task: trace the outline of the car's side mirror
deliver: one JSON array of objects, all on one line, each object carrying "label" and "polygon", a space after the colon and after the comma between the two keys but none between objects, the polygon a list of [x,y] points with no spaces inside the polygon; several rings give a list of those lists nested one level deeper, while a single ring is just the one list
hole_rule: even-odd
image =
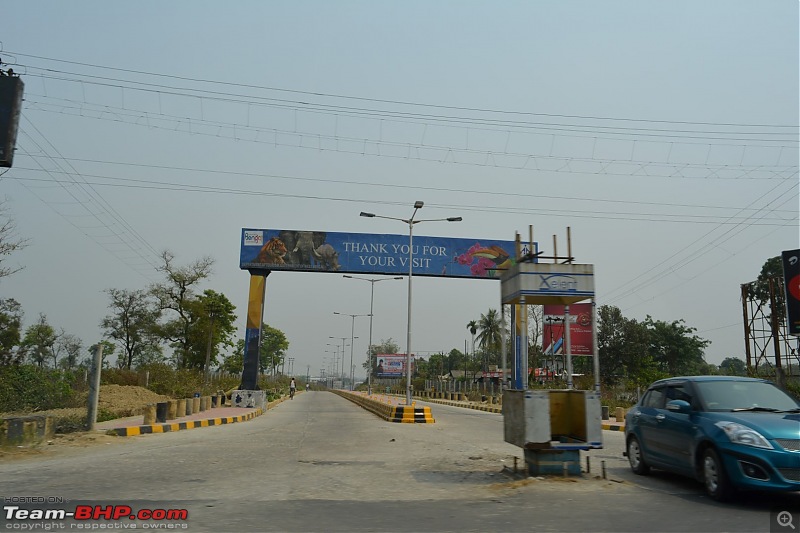
[{"label": "car's side mirror", "polygon": [[689,403],[684,400],[670,400],[666,405],[666,409],[673,412],[682,413],[691,413],[691,407]]}]

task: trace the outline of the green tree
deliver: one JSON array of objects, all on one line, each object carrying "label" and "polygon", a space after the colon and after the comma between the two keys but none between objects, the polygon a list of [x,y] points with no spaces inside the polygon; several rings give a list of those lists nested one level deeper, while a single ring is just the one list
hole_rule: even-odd
[{"label": "green tree", "polygon": [[110,299],[109,307],[112,312],[100,322],[106,338],[116,341],[122,349],[123,353],[121,358],[122,368],[131,369],[133,364],[152,343],[158,344],[158,340],[155,334],[157,323],[161,313],[152,297],[146,291],[138,290],[109,289],[105,291]]},{"label": "green tree", "polygon": [[441,353],[431,355],[428,359],[425,369],[417,368],[417,374],[427,379],[437,379],[442,375],[448,372],[452,368],[451,363],[451,359],[449,356]]},{"label": "green tree", "polygon": [[[540,366],[539,362],[543,359],[544,354],[542,345],[544,317],[544,307],[540,305],[527,306],[528,318],[528,368],[536,368]],[[531,381],[535,380],[535,374],[531,372],[528,379]]]},{"label": "green tree", "polygon": [[22,354],[18,349],[21,342],[23,311],[20,304],[12,298],[0,299],[0,366],[5,366],[13,364],[19,364],[22,360]]},{"label": "green tree", "polygon": [[429,367],[429,359],[422,357],[416,357],[414,363],[414,371],[415,377],[428,378],[431,371]]},{"label": "green tree", "polygon": [[134,368],[138,369],[152,365],[159,364],[165,364],[167,360],[162,347],[157,341],[157,339],[154,339],[153,343],[145,344],[134,360]]},{"label": "green tree", "polygon": [[214,260],[208,257],[201,258],[187,266],[175,266],[174,261],[174,255],[169,251],[163,251],[161,257],[163,264],[157,269],[167,277],[165,281],[151,286],[150,292],[158,301],[160,310],[169,312],[171,316],[157,326],[157,331],[161,337],[168,341],[173,348],[177,367],[182,368],[189,366],[193,341],[192,336],[192,327],[202,314],[192,311],[192,302],[196,299],[195,292],[196,286],[210,275]]},{"label": "green tree", "polygon": [[44,367],[47,360],[52,357],[54,347],[58,336],[53,328],[47,321],[46,315],[40,313],[37,323],[30,326],[26,329],[20,348],[27,358],[31,362],[39,367]]},{"label": "green tree", "polygon": [[[111,366],[109,362],[111,357],[116,352],[117,345],[105,339],[96,344],[102,345],[103,349],[101,361],[101,368],[110,368]],[[94,346],[89,346],[84,353],[84,358],[77,364],[78,368],[90,370],[93,364],[94,350]],[[117,358],[116,362],[117,368],[125,368],[124,358]]]},{"label": "green tree", "polygon": [[605,305],[598,308],[597,339],[599,353],[601,378],[608,383],[617,383],[627,379],[631,380],[642,385],[646,385],[656,377],[657,368],[649,352],[648,332],[646,327],[635,320],[624,317],[618,307]]},{"label": "green tree", "polygon": [[[104,368],[109,368],[111,357],[115,354],[117,346],[113,343],[104,339],[97,344],[102,346],[103,350],[102,354],[101,365]],[[125,361],[118,358],[116,364],[118,368],[130,368],[125,366]],[[93,357],[93,347],[90,346],[87,350],[91,357]]]},{"label": "green tree", "polygon": [[482,314],[478,323],[478,327],[480,331],[478,338],[479,345],[484,353],[484,361],[483,370],[487,370],[490,356],[495,360],[499,357],[502,341],[502,326],[499,314],[496,309],[489,309],[486,314]]},{"label": "green tree", "polygon": [[693,334],[697,329],[686,326],[683,319],[671,322],[655,321],[648,315],[643,325],[648,329],[649,353],[659,370],[667,373],[672,376],[700,374],[706,363],[704,359],[704,349],[711,343]]},{"label": "green tree", "polygon": [[60,358],[56,366],[66,370],[72,370],[78,366],[78,357],[82,350],[82,340],[74,335],[66,333],[62,331],[57,339],[53,349],[54,353],[58,352],[58,357],[54,357],[54,367],[56,367],[55,361]]},{"label": "green tree", "polygon": [[741,359],[734,357],[728,357],[723,360],[719,366],[719,370],[725,375],[740,376],[747,376],[746,362]]},{"label": "green tree", "polygon": [[260,343],[260,371],[264,372],[268,367],[273,375],[276,374],[276,369],[282,365],[287,351],[289,347],[289,342],[283,332],[266,324],[262,324]]},{"label": "green tree", "polygon": [[780,280],[783,276],[783,266],[781,256],[776,256],[769,259],[763,264],[759,275],[756,281],[750,284],[750,289],[751,293],[764,309],[770,309],[770,313],[765,313],[770,318],[774,312],[780,326],[785,323],[785,296],[784,291],[779,290],[777,286],[774,287],[775,305],[775,309],[771,309],[770,286],[770,280]]},{"label": "green tree", "polygon": [[237,339],[233,352],[225,357],[220,367],[220,369],[226,372],[234,374],[243,372],[245,343],[244,339]]},{"label": "green tree", "polygon": [[467,329],[470,331],[472,343],[471,344],[471,354],[473,358],[475,354],[475,338],[478,331],[478,322],[475,320],[470,320],[467,325]]},{"label": "green tree", "polygon": [[205,290],[201,295],[187,304],[187,308],[190,315],[192,324],[189,335],[191,342],[188,352],[189,356],[185,366],[205,370],[209,370],[217,364],[217,358],[222,348],[233,346],[233,338],[236,332],[235,322],[237,318],[234,312],[236,308],[224,294],[209,290]]}]

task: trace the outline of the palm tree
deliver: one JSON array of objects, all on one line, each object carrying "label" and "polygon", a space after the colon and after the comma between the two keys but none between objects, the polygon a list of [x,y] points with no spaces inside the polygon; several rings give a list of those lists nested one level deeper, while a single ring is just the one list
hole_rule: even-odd
[{"label": "palm tree", "polygon": [[[467,324],[467,328],[470,332],[472,337],[472,349],[471,354],[474,359],[475,353],[475,336],[478,330],[478,324],[476,320],[472,320]],[[464,379],[467,380],[467,363],[469,359],[469,353],[465,357],[465,369]]]},{"label": "palm tree", "polygon": [[[496,309],[490,309],[486,314],[482,314],[478,324],[478,328],[480,332],[478,336],[479,345],[488,357],[488,353],[492,353],[496,355],[499,351],[502,340],[502,325]],[[485,358],[484,363],[484,371],[488,370],[488,362]]]},{"label": "palm tree", "polygon": [[475,337],[477,333],[478,329],[478,323],[476,320],[472,320],[467,324],[467,328],[470,332],[472,337],[472,354],[474,357],[475,349]]}]

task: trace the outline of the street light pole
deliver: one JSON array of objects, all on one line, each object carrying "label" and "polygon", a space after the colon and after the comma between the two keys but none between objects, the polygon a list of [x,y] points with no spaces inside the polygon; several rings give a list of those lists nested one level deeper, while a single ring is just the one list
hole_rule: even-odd
[{"label": "street light pole", "polygon": [[371,279],[347,275],[343,275],[344,278],[363,280],[371,283],[371,299],[369,316],[370,316],[368,355],[368,367],[367,371],[368,377],[368,395],[372,394],[371,378],[372,370],[372,345],[373,323],[374,286],[376,282],[392,280],[403,280],[400,276],[391,278]]},{"label": "street light pole", "polygon": [[406,391],[406,405],[411,405],[412,401],[411,342],[412,296],[413,258],[413,225],[421,222],[438,221],[457,222],[462,220],[462,217],[451,217],[443,219],[438,219],[416,220],[414,218],[418,210],[424,206],[424,202],[420,201],[416,201],[414,205],[414,211],[409,219],[404,219],[377,215],[373,213],[361,212],[359,216],[373,218],[381,218],[400,221],[409,225],[409,256],[408,260],[409,266],[408,282],[407,325],[406,373],[407,374]]},{"label": "street light pole", "polygon": [[350,390],[352,391],[354,388],[353,384],[354,380],[353,363],[353,359],[354,339],[356,338],[354,335],[354,323],[356,317],[371,316],[371,312],[369,315],[363,314],[349,314],[345,313],[333,312],[334,315],[348,316],[352,317],[351,334],[351,349],[350,366],[351,370],[350,375]]},{"label": "street light pole", "polygon": [[[345,343],[346,337],[338,338],[340,337],[332,337],[331,335],[330,339],[341,339],[342,343],[342,347],[341,349],[342,353],[341,358],[341,370],[342,386],[344,386],[344,379],[345,375],[344,370],[344,357]],[[338,346],[337,349],[338,351]]]},{"label": "street light pole", "polygon": [[[335,349],[333,374],[333,379],[339,375],[339,361],[343,360],[343,352],[341,357],[339,357],[339,350],[340,348],[337,342],[336,344],[331,344]],[[344,349],[344,339],[342,339],[342,353]],[[328,338],[338,340],[338,338],[332,337]]]}]

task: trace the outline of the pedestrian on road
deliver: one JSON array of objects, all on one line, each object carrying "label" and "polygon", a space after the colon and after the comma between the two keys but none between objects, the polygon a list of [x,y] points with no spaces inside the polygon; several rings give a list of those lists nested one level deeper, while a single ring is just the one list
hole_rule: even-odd
[{"label": "pedestrian on road", "polygon": [[291,378],[290,385],[289,384],[290,392],[290,399],[293,399],[296,389],[296,382],[294,378]]}]

